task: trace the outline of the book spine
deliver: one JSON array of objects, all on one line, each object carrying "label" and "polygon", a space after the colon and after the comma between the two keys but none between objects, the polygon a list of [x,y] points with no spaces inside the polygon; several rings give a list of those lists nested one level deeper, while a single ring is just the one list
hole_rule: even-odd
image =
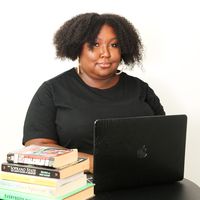
[{"label": "book spine", "polygon": [[1,166],[1,170],[7,172],[15,173],[20,174],[36,176],[50,178],[55,178],[60,179],[60,173],[59,171],[54,169],[54,171],[50,169],[46,168],[47,169],[43,169],[31,166],[21,166],[7,163],[3,163]]},{"label": "book spine", "polygon": [[38,155],[21,154],[15,153],[8,153],[7,156],[7,162],[10,163],[17,163],[28,164],[42,166],[53,167],[55,159],[53,157],[49,157]]},{"label": "book spine", "polygon": [[0,188],[14,191],[19,192],[28,193],[48,197],[57,197],[60,195],[64,195],[64,194],[72,192],[77,189],[86,185],[87,184],[87,180],[85,177],[81,177],[81,178],[74,181],[70,182],[63,186],[63,190],[62,187],[52,187],[39,185],[33,184],[28,184],[20,182],[4,180],[0,180]]},{"label": "book spine", "polygon": [[1,188],[0,189],[0,199],[7,200],[62,200],[66,198],[68,198],[73,195],[86,189],[90,187],[93,187],[94,185],[90,183],[89,183],[84,186],[79,188],[78,189],[61,196],[57,197],[47,197],[39,195],[36,195],[28,193],[20,192],[12,190]]},{"label": "book spine", "polygon": [[58,179],[42,177],[30,176],[20,174],[16,174],[7,172],[2,172],[0,175],[0,179],[14,181],[26,183],[41,185],[45,186],[58,187],[68,183],[77,179],[83,176],[87,176],[82,172],[77,174],[75,174],[72,176],[62,179]]},{"label": "book spine", "polygon": [[36,195],[25,193],[19,192],[11,190],[7,190],[7,189],[0,188],[0,199],[7,200],[49,200],[53,198],[45,197],[44,196],[42,197],[38,195]]},{"label": "book spine", "polygon": [[29,184],[20,182],[5,180],[0,180],[0,187],[1,189],[10,190],[18,192],[31,193],[36,195],[53,196],[57,188],[52,187],[44,186],[33,184]]},{"label": "book spine", "polygon": [[15,181],[27,183],[35,184],[47,186],[57,187],[59,183],[58,184],[58,179],[50,179],[43,177],[27,176],[28,175],[17,174],[6,172],[4,172],[0,174],[0,178],[3,179],[13,181]]}]

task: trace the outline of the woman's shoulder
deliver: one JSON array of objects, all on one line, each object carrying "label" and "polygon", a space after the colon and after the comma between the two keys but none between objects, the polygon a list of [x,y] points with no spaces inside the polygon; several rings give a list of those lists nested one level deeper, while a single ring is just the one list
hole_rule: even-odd
[{"label": "woman's shoulder", "polygon": [[59,74],[52,78],[48,79],[50,80],[45,81],[50,84],[59,84],[59,83],[64,81],[64,82],[68,81],[70,77],[74,77],[75,71],[75,69],[73,68],[71,69],[70,69]]},{"label": "woman's shoulder", "polygon": [[42,83],[38,90],[40,92],[50,92],[50,93],[56,88],[63,88],[63,86],[69,85],[70,82],[72,77],[76,75],[74,75],[75,73],[75,69],[73,68],[71,69],[70,69],[57,75],[54,77],[47,80]]},{"label": "woman's shoulder", "polygon": [[125,73],[123,73],[122,75],[123,79],[127,82],[126,83],[133,85],[132,84],[136,85],[134,84],[140,85],[144,85],[144,86],[148,85],[146,82],[138,77]]}]

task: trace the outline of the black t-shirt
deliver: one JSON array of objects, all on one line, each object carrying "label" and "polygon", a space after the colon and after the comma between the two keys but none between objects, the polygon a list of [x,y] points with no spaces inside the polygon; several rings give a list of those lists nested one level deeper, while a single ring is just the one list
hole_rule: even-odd
[{"label": "black t-shirt", "polygon": [[108,118],[142,116],[153,115],[161,115],[165,114],[162,106],[158,98],[148,84],[137,78],[130,76],[125,73],[121,74],[118,83],[114,86],[108,89],[101,89],[93,88],[84,83],[73,68],[43,83],[34,96],[27,112],[24,127],[23,143],[31,139],[38,138],[46,138],[55,140],[62,146],[69,148],[78,148],[79,152],[92,153],[93,151],[93,124],[96,119]]}]

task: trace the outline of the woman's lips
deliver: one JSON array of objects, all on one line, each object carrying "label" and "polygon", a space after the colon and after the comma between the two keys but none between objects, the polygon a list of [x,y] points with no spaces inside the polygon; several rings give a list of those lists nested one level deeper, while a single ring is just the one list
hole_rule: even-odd
[{"label": "woman's lips", "polygon": [[111,63],[98,63],[98,67],[99,66],[102,68],[109,68],[111,65]]}]

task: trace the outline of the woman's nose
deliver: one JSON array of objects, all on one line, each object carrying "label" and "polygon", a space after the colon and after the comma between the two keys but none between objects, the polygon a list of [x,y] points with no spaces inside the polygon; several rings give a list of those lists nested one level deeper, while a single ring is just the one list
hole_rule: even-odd
[{"label": "woman's nose", "polygon": [[101,52],[101,57],[110,57],[110,51],[108,47],[107,46],[103,46],[102,45],[101,50],[100,54]]}]

